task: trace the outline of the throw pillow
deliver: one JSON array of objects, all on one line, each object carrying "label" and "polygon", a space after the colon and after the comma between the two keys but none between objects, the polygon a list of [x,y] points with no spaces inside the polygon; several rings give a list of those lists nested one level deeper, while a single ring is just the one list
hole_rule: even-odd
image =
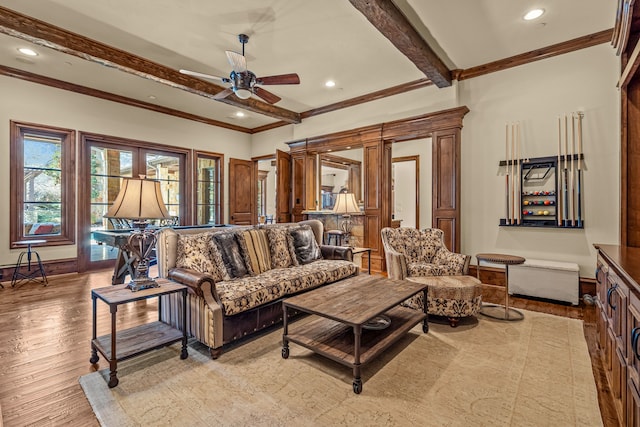
[{"label": "throw pillow", "polygon": [[190,269],[202,273],[210,274],[216,282],[222,280],[224,275],[220,268],[222,261],[216,262],[216,256],[212,252],[209,244],[213,233],[198,233],[196,234],[178,234],[177,249],[176,267]]},{"label": "throw pillow", "polygon": [[315,238],[313,231],[310,226],[304,225],[299,227],[291,229],[290,233],[292,237],[294,250],[298,263],[303,265],[322,258],[320,249]]},{"label": "throw pillow", "polygon": [[221,255],[225,267],[231,279],[232,278],[240,278],[249,274],[249,272],[244,261],[238,241],[234,232],[221,232],[213,234],[213,238]]},{"label": "throw pillow", "polygon": [[247,257],[249,261],[247,264],[251,266],[253,273],[258,274],[267,271],[271,269],[271,263],[269,247],[269,242],[265,230],[247,230],[242,233],[246,247],[247,253]]},{"label": "throw pillow", "polygon": [[294,264],[295,255],[292,257],[292,246],[290,242],[292,238],[287,227],[279,226],[281,227],[267,228],[266,230],[269,242],[269,249],[271,261],[271,268],[285,268],[293,265],[297,265],[297,259]]}]

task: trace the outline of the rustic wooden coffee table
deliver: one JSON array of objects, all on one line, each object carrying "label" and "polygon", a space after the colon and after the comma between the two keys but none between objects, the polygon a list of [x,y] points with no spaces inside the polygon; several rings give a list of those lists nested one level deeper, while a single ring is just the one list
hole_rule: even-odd
[{"label": "rustic wooden coffee table", "polygon": [[[420,292],[424,292],[424,300],[427,301],[427,285],[403,280],[393,280],[378,276],[361,275],[313,290],[287,299],[283,301],[284,323],[282,357],[289,358],[289,342],[294,342],[337,362],[353,368],[353,390],[357,395],[362,391],[361,366],[375,358],[415,326],[422,321],[424,334],[428,332],[428,318],[426,306],[422,312],[400,306],[401,302]],[[295,310],[315,315],[310,322],[295,327],[293,332],[289,331],[287,310]]]}]

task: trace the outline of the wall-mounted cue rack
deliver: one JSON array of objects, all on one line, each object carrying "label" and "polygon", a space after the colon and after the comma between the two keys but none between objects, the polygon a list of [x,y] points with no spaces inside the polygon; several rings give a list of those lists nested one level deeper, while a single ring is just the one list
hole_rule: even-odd
[{"label": "wall-mounted cue rack", "polygon": [[[506,148],[507,160],[501,160],[498,164],[506,169],[506,216],[500,219],[500,226],[516,226],[570,228],[584,228],[583,205],[583,185],[582,177],[584,158],[582,151],[582,113],[578,112],[564,117],[564,130],[561,118],[558,118],[558,156],[531,158],[520,158],[520,149],[519,124],[507,125],[507,139]],[[570,129],[569,133],[569,118],[571,118]]]},{"label": "wall-mounted cue rack", "polygon": [[[584,221],[582,214],[582,186],[574,185],[573,191],[564,176],[568,175],[570,180],[571,169],[569,165],[584,160],[583,154],[574,154],[573,158],[565,155],[560,157],[560,166],[558,170],[558,159],[554,157],[544,157],[527,159],[500,161],[499,166],[519,168],[516,174],[520,177],[519,190],[515,193],[514,202],[507,201],[507,216],[500,219],[500,226],[518,226],[568,228],[584,228]],[[567,164],[566,174],[564,167],[565,159]],[[573,170],[581,174],[582,170],[578,171],[577,167]],[[582,180],[575,179],[574,184]]]}]

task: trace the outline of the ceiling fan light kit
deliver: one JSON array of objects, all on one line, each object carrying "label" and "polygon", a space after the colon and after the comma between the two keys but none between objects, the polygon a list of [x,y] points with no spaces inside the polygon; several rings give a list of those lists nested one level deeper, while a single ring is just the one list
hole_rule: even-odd
[{"label": "ceiling fan light kit", "polygon": [[242,54],[231,51],[225,51],[228,61],[232,68],[229,78],[216,76],[183,69],[178,71],[183,74],[206,79],[222,81],[224,83],[230,83],[231,87],[221,91],[213,99],[223,99],[233,93],[240,99],[248,99],[254,94],[270,104],[274,104],[281,100],[281,98],[258,86],[265,85],[299,84],[300,80],[298,75],[294,73],[262,77],[258,77],[251,71],[247,69],[246,60],[244,53],[244,46],[249,41],[249,36],[245,34],[239,34],[238,38],[242,46]]}]

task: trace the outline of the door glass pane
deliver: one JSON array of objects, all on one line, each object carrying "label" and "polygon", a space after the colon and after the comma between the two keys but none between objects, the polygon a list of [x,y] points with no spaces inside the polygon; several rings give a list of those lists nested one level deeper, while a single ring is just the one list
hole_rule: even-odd
[{"label": "door glass pane", "polygon": [[172,217],[180,217],[180,157],[174,155],[162,154],[157,154],[148,153],[146,156],[146,178],[160,181],[161,189],[167,210]]},{"label": "door glass pane", "polygon": [[219,187],[220,183],[219,176],[219,158],[199,157],[197,161],[196,181],[196,206],[197,214],[196,218],[197,224],[215,224],[220,222],[217,217],[219,210]]},{"label": "door glass pane", "polygon": [[61,233],[62,211],[62,172],[61,168],[62,142],[61,138],[50,138],[34,135],[25,134],[23,139],[24,155],[24,168],[23,221],[25,236],[40,235],[56,235]]},{"label": "door glass pane", "polygon": [[[103,216],[118,195],[123,177],[132,177],[133,171],[133,152],[94,146],[91,150],[91,172],[90,176],[91,188],[90,214],[91,218],[91,231],[109,229],[114,229],[113,225]],[[117,249],[95,240],[95,236],[92,233],[91,246],[91,261],[97,261],[115,259],[118,253]]]}]

